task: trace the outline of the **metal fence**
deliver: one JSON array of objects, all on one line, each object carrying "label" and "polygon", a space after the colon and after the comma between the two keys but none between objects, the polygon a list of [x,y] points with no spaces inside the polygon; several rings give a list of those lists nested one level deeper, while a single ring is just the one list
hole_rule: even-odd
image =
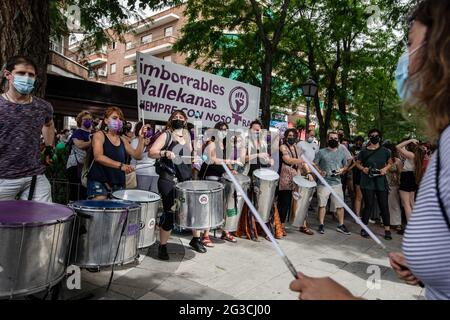
[{"label": "metal fence", "polygon": [[[72,199],[73,201],[80,200],[85,200],[81,199],[82,193],[82,185],[78,183],[71,183],[67,180],[57,179],[50,179],[51,188],[52,194],[52,198],[53,202],[65,205],[69,203]],[[76,198],[70,199],[71,195]]]}]

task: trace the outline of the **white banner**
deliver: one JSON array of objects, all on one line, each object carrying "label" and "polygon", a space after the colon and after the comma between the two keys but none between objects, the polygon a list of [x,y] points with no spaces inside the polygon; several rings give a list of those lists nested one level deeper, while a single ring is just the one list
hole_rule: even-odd
[{"label": "white banner", "polygon": [[251,122],[256,119],[258,115],[260,95],[260,88],[169,62],[163,60],[150,55],[137,52],[137,72],[138,78],[137,82],[139,117],[143,114],[146,120],[152,120],[167,121],[171,113],[176,110],[183,110],[188,116],[190,121],[201,121],[203,126],[212,127],[218,122],[222,121],[227,123],[231,129],[247,128]]}]

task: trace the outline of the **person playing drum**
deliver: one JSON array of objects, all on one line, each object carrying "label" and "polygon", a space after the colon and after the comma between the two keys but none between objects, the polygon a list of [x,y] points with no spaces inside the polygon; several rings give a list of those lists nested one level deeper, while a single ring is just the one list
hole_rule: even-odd
[{"label": "person playing drum", "polygon": [[120,136],[121,129],[125,120],[122,110],[117,107],[109,107],[105,112],[101,130],[95,133],[92,140],[93,154],[93,159],[90,163],[90,167],[87,177],[87,188],[88,198],[96,200],[104,200],[113,192],[125,188],[126,179],[125,175],[135,171],[132,166],[125,164],[127,154],[136,159],[141,159],[145,144],[144,137],[146,133],[146,128],[143,128],[140,133],[138,146],[135,150],[127,140]]},{"label": "person playing drum", "polygon": [[[154,159],[158,159],[156,166],[159,175],[158,186],[159,192],[162,197],[164,212],[159,221],[160,231],[160,244],[158,250],[158,257],[162,260],[169,260],[169,256],[167,250],[167,245],[174,222],[174,213],[172,209],[175,203],[174,193],[176,184],[179,182],[187,181],[192,179],[192,169],[191,160],[181,162],[179,156],[186,156],[190,157],[192,153],[192,147],[190,135],[187,129],[187,116],[182,110],[177,110],[172,113],[166,125],[166,130],[159,137],[152,146],[149,152],[149,156]],[[200,253],[205,253],[206,249],[200,240],[200,230],[192,230],[193,237],[189,244],[194,250]]]},{"label": "person playing drum", "polygon": [[[227,163],[231,170],[233,165],[238,165],[242,166],[244,165],[237,160],[226,160],[226,141],[228,126],[225,122],[217,122],[214,128],[214,137],[206,143],[204,153],[208,160],[203,163],[199,175],[200,179],[205,180],[220,181],[225,171],[221,164]],[[203,235],[202,242],[206,247],[214,247],[209,237],[209,230],[206,230]],[[236,240],[228,231],[223,231],[221,239],[232,242],[236,242]],[[237,170],[233,170],[233,174],[237,174]],[[217,141],[217,144],[214,142]]]},{"label": "person playing drum", "polygon": [[[284,132],[284,139],[283,143],[280,147],[280,153],[282,164],[281,164],[279,188],[277,204],[283,229],[283,236],[286,236],[285,223],[287,217],[291,210],[292,204],[292,196],[295,185],[293,179],[296,176],[301,174],[302,167],[306,173],[306,177],[311,181],[315,181],[307,165],[300,157],[301,154],[296,145],[298,137],[298,133],[296,129],[291,128]],[[309,235],[313,234],[311,230],[306,227],[306,219],[303,226],[300,231]]]},{"label": "person playing drum", "polygon": [[[249,135],[250,135],[247,147],[247,154],[245,158],[246,163],[246,169],[248,177],[252,178],[254,171],[263,168],[269,168],[274,166],[274,160],[270,157],[269,148],[267,141],[263,139],[263,128],[262,123],[258,120],[254,120],[250,125]],[[257,231],[255,221],[250,212],[244,213],[242,213],[238,231],[237,235],[245,234],[248,239],[257,240]],[[253,200],[253,195],[251,192],[250,195]],[[265,239],[268,239],[267,235]]]}]

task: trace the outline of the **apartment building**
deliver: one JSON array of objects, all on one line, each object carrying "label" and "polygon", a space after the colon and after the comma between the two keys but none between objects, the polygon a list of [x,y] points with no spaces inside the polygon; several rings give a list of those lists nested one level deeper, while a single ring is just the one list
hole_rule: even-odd
[{"label": "apartment building", "polygon": [[185,60],[184,56],[173,52],[172,47],[180,36],[181,29],[187,20],[184,15],[185,6],[181,5],[158,13],[135,23],[130,26],[130,31],[122,37],[126,40],[123,42],[116,38],[110,45],[104,46],[99,50],[89,52],[85,55],[80,49],[80,41],[69,41],[65,54],[69,58],[87,67],[88,71],[87,80],[99,82],[111,85],[122,86],[133,88],[137,88],[136,59],[136,52],[147,53],[159,58],[179,64],[183,64]]}]

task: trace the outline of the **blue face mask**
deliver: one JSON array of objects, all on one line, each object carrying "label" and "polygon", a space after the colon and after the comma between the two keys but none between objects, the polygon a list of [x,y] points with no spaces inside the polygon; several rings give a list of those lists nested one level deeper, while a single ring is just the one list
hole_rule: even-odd
[{"label": "blue face mask", "polygon": [[23,95],[27,95],[31,93],[31,92],[34,88],[35,79],[26,76],[22,76],[14,75],[13,81],[13,85],[14,87],[17,91],[18,92]]},{"label": "blue face mask", "polygon": [[409,77],[409,71],[410,57],[426,44],[424,43],[415,49],[410,53],[407,51],[401,56],[398,63],[396,72],[395,76],[397,88],[397,92],[399,96],[403,101],[407,101],[411,96],[412,92],[411,88],[407,84]]}]

